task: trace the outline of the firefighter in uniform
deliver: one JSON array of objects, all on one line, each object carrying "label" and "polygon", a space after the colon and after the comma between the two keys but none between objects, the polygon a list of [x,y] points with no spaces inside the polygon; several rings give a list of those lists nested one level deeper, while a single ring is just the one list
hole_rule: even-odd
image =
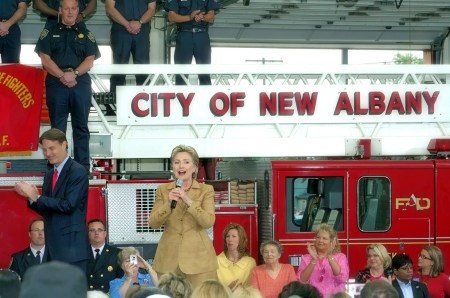
[{"label": "firefighter in uniform", "polygon": [[0,45],[1,63],[19,63],[20,59],[21,43],[21,31],[18,25],[18,23],[26,14],[30,0],[0,0]]},{"label": "firefighter in uniform", "polygon": [[[155,13],[156,7],[156,0],[106,0],[105,4],[107,13],[112,20],[110,43],[112,51],[114,64],[128,64],[131,53],[134,64],[149,64],[150,60],[150,23],[151,19]],[[112,75],[110,82],[110,92],[116,92],[116,86],[125,85],[125,75]],[[136,75],[136,81],[137,85],[142,85],[148,75]]]},{"label": "firefighter in uniform", "polygon": [[84,27],[75,23],[78,15],[78,7],[77,0],[64,0],[59,9],[61,16],[61,22],[43,30],[37,43],[35,50],[39,55],[48,74],[46,78],[46,99],[52,128],[57,128],[66,133],[68,115],[71,114],[71,121],[73,134],[74,154],[74,159],[85,167],[88,172],[90,168],[89,143],[90,134],[88,127],[88,117],[91,104],[91,80],[88,72],[93,65],[94,60],[101,56],[94,35]]},{"label": "firefighter in uniform", "polygon": [[108,294],[110,287],[110,281],[122,277],[124,273],[118,262],[118,255],[121,250],[113,246],[106,244],[106,229],[103,221],[99,219],[93,219],[88,222],[88,229],[90,246],[92,251],[88,263],[87,276],[88,286],[88,290],[97,290]]},{"label": "firefighter in uniform", "polygon": [[[42,15],[47,18],[45,26],[47,28],[53,25],[58,23],[59,17],[59,12],[60,0],[33,0],[33,8],[41,12]],[[97,5],[97,0],[78,0],[79,8],[79,12],[75,23],[82,25],[80,26],[85,26],[84,21],[85,19],[95,12]]]},{"label": "firefighter in uniform", "polygon": [[[174,56],[174,62],[177,64],[190,64],[192,61],[192,56],[194,56],[197,64],[211,64],[211,49],[208,31],[208,25],[214,21],[216,12],[220,7],[216,0],[168,0],[165,5],[165,10],[168,11],[168,19],[172,22],[177,23],[177,31],[176,44]],[[199,79],[200,85],[211,85],[210,74],[200,74]],[[176,85],[184,85],[185,83],[181,76],[176,76]]]}]

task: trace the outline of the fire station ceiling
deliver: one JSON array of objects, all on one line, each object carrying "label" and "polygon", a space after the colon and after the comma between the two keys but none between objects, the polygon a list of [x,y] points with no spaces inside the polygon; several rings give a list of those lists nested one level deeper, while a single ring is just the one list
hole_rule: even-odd
[{"label": "fire station ceiling", "polygon": [[[450,24],[450,0],[218,0],[222,7],[209,33],[214,45],[229,46],[328,48],[354,48],[377,49],[381,48],[414,50],[429,49],[433,46],[439,47],[449,32]],[[103,0],[98,0],[97,11],[88,22],[89,28],[93,31],[100,44],[109,44],[110,21],[106,15]],[[30,5],[26,19],[22,22],[22,42],[27,43],[35,43],[43,26],[44,19],[40,19],[39,15]],[[158,0],[158,8],[156,20],[163,22],[165,14],[162,8],[165,0]],[[154,29],[163,29],[165,26],[155,21],[153,25]]]},{"label": "fire station ceiling", "polygon": [[298,46],[331,45],[345,47],[386,47],[423,49],[430,48],[430,44],[439,43],[448,34],[450,26],[450,0],[444,0],[238,0],[221,1],[223,8],[217,16],[215,22],[210,31],[211,38],[217,43],[256,43],[270,46],[277,45]]}]

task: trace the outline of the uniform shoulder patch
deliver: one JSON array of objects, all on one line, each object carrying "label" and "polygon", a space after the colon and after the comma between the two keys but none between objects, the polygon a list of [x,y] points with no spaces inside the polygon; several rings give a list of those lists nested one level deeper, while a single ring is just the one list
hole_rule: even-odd
[{"label": "uniform shoulder patch", "polygon": [[44,29],[41,31],[40,38],[39,36],[40,40],[42,40],[48,35],[49,31],[48,29]]},{"label": "uniform shoulder patch", "polygon": [[89,31],[87,37],[88,35],[89,40],[91,40],[94,44],[96,42],[95,37],[93,33]]}]

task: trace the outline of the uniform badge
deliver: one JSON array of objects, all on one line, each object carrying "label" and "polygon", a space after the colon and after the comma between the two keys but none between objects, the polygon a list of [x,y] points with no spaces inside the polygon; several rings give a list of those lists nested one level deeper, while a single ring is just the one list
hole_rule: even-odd
[{"label": "uniform badge", "polygon": [[112,272],[113,271],[113,267],[112,266],[108,266],[107,270],[109,271],[107,272]]},{"label": "uniform badge", "polygon": [[84,38],[84,34],[83,33],[79,33],[78,36],[79,40],[80,39]]},{"label": "uniform badge", "polygon": [[91,40],[94,44],[96,42],[95,38],[92,32],[89,32],[88,35],[89,40]]},{"label": "uniform badge", "polygon": [[49,31],[50,30],[45,29],[43,31],[42,29],[40,36],[40,40],[42,40],[48,35]]}]

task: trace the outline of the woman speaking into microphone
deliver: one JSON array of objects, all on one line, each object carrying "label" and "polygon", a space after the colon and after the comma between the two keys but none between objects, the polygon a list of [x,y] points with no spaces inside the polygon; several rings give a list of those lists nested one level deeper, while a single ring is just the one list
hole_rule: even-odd
[{"label": "woman speaking into microphone", "polygon": [[153,228],[158,228],[164,224],[164,231],[157,247],[153,268],[159,275],[169,272],[173,272],[183,276],[191,282],[194,288],[201,284],[205,279],[217,279],[217,260],[212,242],[208,235],[207,230],[214,225],[215,219],[214,191],[212,185],[200,184],[195,180],[198,171],[199,157],[195,149],[189,146],[179,145],[172,150],[171,157],[171,164],[176,181],[160,185],[157,189],[155,202],[149,218],[149,225]]}]

